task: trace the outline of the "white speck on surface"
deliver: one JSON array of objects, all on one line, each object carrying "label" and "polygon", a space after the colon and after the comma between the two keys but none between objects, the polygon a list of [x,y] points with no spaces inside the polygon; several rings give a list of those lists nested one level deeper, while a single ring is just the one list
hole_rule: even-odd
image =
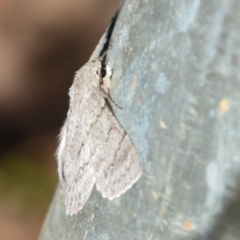
[{"label": "white speck on surface", "polygon": [[166,92],[171,85],[171,84],[167,79],[165,73],[160,73],[157,79],[156,80],[155,85],[155,89],[158,93],[163,94]]}]

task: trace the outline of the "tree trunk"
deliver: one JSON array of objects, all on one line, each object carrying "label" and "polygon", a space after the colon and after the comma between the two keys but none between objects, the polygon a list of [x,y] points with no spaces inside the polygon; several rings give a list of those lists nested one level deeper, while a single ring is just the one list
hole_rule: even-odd
[{"label": "tree trunk", "polygon": [[108,60],[113,72],[111,84],[111,95],[115,102],[123,108],[123,111],[112,104],[113,111],[119,121],[131,137],[140,155],[143,175],[137,183],[121,197],[112,201],[103,198],[95,188],[85,206],[75,217],[65,216],[64,191],[58,187],[41,233],[40,240],[111,239],[130,240],[209,239],[239,239],[240,235],[240,120],[240,22],[239,18],[240,0],[212,0],[174,1],[158,0],[146,1],[142,0],[134,1],[126,0],[122,6],[114,28],[111,47],[108,54]]}]

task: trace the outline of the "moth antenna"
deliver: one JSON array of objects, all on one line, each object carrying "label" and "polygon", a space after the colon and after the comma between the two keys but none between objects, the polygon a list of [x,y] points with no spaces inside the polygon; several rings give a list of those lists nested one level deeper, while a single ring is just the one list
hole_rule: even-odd
[{"label": "moth antenna", "polygon": [[124,109],[118,105],[112,98],[108,92],[108,94],[103,91],[103,93],[104,97],[114,104],[115,106],[121,110]]}]

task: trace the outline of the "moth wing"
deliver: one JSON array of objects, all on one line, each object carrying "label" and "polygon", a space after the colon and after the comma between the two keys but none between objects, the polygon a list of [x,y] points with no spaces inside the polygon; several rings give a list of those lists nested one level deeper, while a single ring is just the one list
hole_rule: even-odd
[{"label": "moth wing", "polygon": [[92,132],[93,136],[91,137],[99,140],[101,135],[101,140],[97,143],[96,151],[93,157],[93,165],[95,173],[96,179],[96,188],[101,192],[102,196],[107,198],[111,200],[116,197],[118,197],[131,187],[138,180],[141,175],[141,170],[139,158],[135,147],[132,142],[130,138],[113,115],[109,108],[105,104],[105,106],[102,110],[101,116],[96,123]]},{"label": "moth wing", "polygon": [[80,210],[81,210],[91,193],[95,180],[95,174],[92,162],[92,157],[95,151],[95,144],[93,140],[89,135],[92,131],[91,126],[93,125],[101,111],[101,106],[105,104],[105,101],[97,89],[86,81],[86,76],[82,75],[92,70],[85,66],[84,69],[80,69],[74,80],[74,82],[69,92],[70,98],[70,106],[67,119],[61,131],[60,142],[57,153],[58,165],[58,170],[60,181],[65,188],[66,192],[66,213],[71,215],[75,214]]},{"label": "moth wing", "polygon": [[62,130],[64,138],[60,143],[58,152],[59,168],[58,172],[59,172],[60,181],[65,188],[66,194],[65,202],[66,208],[66,214],[72,215],[77,213],[80,209],[81,210],[85,203],[88,199],[90,195],[95,182],[95,174],[91,160],[90,149],[87,143],[83,144],[81,137],[81,132],[80,127],[76,127],[73,135],[66,133],[69,125],[67,120]]},{"label": "moth wing", "polygon": [[75,174],[75,175],[69,183],[66,188],[66,197],[65,201],[66,209],[66,214],[69,215],[77,214],[77,212],[81,210],[85,204],[88,199],[90,195],[95,182],[95,178],[93,168],[90,162],[89,162],[84,165],[81,166]]}]

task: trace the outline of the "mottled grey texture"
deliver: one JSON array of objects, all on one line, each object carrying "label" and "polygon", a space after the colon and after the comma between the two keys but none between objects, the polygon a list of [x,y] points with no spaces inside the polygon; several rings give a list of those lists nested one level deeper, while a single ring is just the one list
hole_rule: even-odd
[{"label": "mottled grey texture", "polygon": [[87,63],[78,71],[69,92],[70,100],[70,105],[66,120],[60,134],[60,144],[57,152],[58,170],[60,181],[66,192],[66,213],[72,215],[81,210],[88,199],[95,183],[97,188],[102,194],[102,196],[111,200],[119,196],[131,187],[137,181],[141,174],[141,171],[138,154],[132,142],[127,134],[113,115],[107,105],[105,97],[107,97],[109,83],[109,76],[102,80],[99,75],[101,70],[101,63],[98,59]]},{"label": "mottled grey texture", "polygon": [[79,239],[90,240],[94,239],[125,240],[237,240],[240,235],[240,189],[240,30],[240,20],[239,16],[240,0],[188,0],[184,1],[148,0],[131,1],[126,0],[121,11],[113,35],[112,47],[108,55],[109,64],[113,72],[111,84],[111,96],[124,110],[120,110],[112,105],[114,113],[135,144],[141,159],[143,175],[130,191],[113,201],[105,201],[97,191],[93,191],[83,210],[76,217],[66,218],[64,210],[61,191],[57,191],[46,221],[41,240],[72,240]]}]

